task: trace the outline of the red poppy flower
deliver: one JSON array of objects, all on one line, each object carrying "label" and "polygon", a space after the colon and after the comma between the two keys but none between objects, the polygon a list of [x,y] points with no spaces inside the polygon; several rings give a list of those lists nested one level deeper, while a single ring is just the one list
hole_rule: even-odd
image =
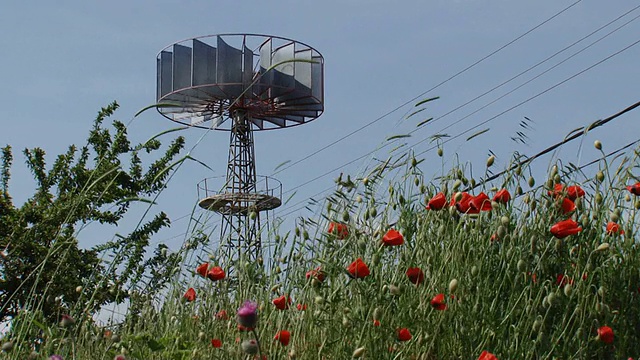
[{"label": "red poppy flower", "polygon": [[348,236],[348,228],[346,224],[338,223],[334,222],[330,222],[328,229],[328,233],[331,234],[335,235],[337,239],[343,240],[344,239]]},{"label": "red poppy flower", "polygon": [[471,205],[470,202],[474,197],[466,192],[462,192],[461,198],[457,203],[455,200],[455,195],[452,199],[450,204],[451,206],[455,206],[458,211],[462,213],[479,213],[479,210],[471,209]]},{"label": "red poppy flower", "polygon": [[289,304],[291,303],[291,299],[284,295],[281,296],[272,300],[272,302],[278,310],[283,310],[287,309]]},{"label": "red poppy flower", "polygon": [[476,213],[480,212],[481,211],[489,211],[492,209],[491,202],[488,196],[483,192],[481,192],[481,193],[471,199],[470,202],[471,209]]},{"label": "red poppy flower", "polygon": [[624,229],[623,231],[620,225],[614,222],[608,222],[606,227],[606,231],[607,235],[613,235],[617,234],[622,235],[624,234]]},{"label": "red poppy flower", "polygon": [[414,284],[418,285],[424,281],[424,275],[423,271],[419,268],[415,267],[408,268],[406,272],[407,277],[408,277],[410,282]]},{"label": "red poppy flower", "polygon": [[578,232],[582,231],[577,222],[571,219],[566,219],[568,220],[561,221],[553,225],[550,230],[553,235],[557,238],[561,239],[571,235],[577,234]]},{"label": "red poppy flower", "polygon": [[211,343],[214,348],[221,348],[222,346],[222,341],[219,339],[215,338],[211,340]]},{"label": "red poppy flower", "polygon": [[556,277],[556,285],[560,287],[562,287],[568,284],[572,284],[574,283],[573,279],[572,279],[567,276],[563,274],[558,274]]},{"label": "red poppy flower", "polygon": [[497,234],[498,233],[493,233],[490,238],[490,242],[493,243],[500,240]]},{"label": "red poppy flower", "polygon": [[216,319],[221,320],[227,320],[229,318],[227,312],[224,310],[219,310],[215,315]]},{"label": "red poppy flower", "polygon": [[305,304],[297,304],[296,306],[299,311],[303,311],[307,309],[307,305]]},{"label": "red poppy flower", "polygon": [[352,277],[357,278],[363,278],[369,275],[370,275],[370,271],[366,264],[365,264],[361,258],[358,258],[352,263],[347,267],[347,270]]},{"label": "red poppy flower", "polygon": [[567,198],[563,198],[561,203],[561,207],[563,214],[567,214],[573,212],[576,208],[575,204],[571,199]]},{"label": "red poppy flower", "polygon": [[185,293],[183,296],[184,299],[186,299],[186,301],[191,302],[195,300],[196,298],[196,293],[194,289],[193,288],[189,288]]},{"label": "red poppy flower", "polygon": [[384,235],[383,240],[383,244],[386,246],[395,246],[402,245],[404,241],[404,239],[401,233],[394,229],[391,229]]},{"label": "red poppy flower", "polygon": [[575,199],[579,197],[583,197],[585,194],[584,190],[579,186],[575,185],[573,186],[569,186],[565,188],[563,184],[555,184],[553,191],[549,191],[548,194],[554,197],[558,197],[566,195],[570,200],[575,201]]},{"label": "red poppy flower", "polygon": [[534,284],[537,283],[537,274],[535,273],[528,272],[527,275],[531,276],[532,281]]},{"label": "red poppy flower", "polygon": [[585,192],[580,186],[574,185],[575,186],[570,186],[566,187],[567,195],[571,200],[575,201],[576,198],[585,196]]},{"label": "red poppy flower", "polygon": [[486,351],[483,351],[478,359],[479,360],[498,360],[496,356],[493,354],[485,350]]},{"label": "red poppy flower", "polygon": [[397,337],[398,341],[407,341],[411,339],[412,337],[411,333],[410,332],[407,328],[401,328],[397,330]]},{"label": "red poppy flower", "polygon": [[602,341],[607,344],[609,344],[613,343],[614,339],[614,333],[612,329],[608,326],[601,326],[597,331],[598,335],[598,339]]},{"label": "red poppy flower", "polygon": [[376,319],[374,319],[373,322],[373,326],[378,327],[381,325],[380,321]]},{"label": "red poppy flower", "polygon": [[505,204],[511,200],[511,196],[507,189],[503,188],[497,192],[493,198],[493,202],[494,201],[498,203],[502,203]]},{"label": "red poppy flower", "polygon": [[196,269],[196,271],[200,276],[205,277],[206,277],[209,264],[207,263],[202,263],[204,264],[200,264]]},{"label": "red poppy flower", "polygon": [[440,210],[446,206],[446,198],[444,194],[445,193],[440,192],[430,199],[426,207],[426,209],[431,210]]},{"label": "red poppy flower", "polygon": [[210,280],[215,281],[221,280],[225,278],[225,274],[224,270],[220,267],[218,266],[214,266],[208,271],[207,276]]},{"label": "red poppy flower", "polygon": [[432,298],[431,300],[431,304],[434,309],[439,310],[445,310],[447,309],[447,305],[445,303],[444,298],[445,300],[444,294],[440,293]]},{"label": "red poppy flower", "polygon": [[287,346],[289,344],[290,340],[290,332],[286,330],[280,330],[282,331],[278,331],[274,337],[274,340],[276,340],[280,342],[283,346]]},{"label": "red poppy flower", "polygon": [[626,186],[626,189],[632,193],[632,194],[636,195],[640,195],[640,182],[637,183],[633,185]]},{"label": "red poppy flower", "polygon": [[314,278],[318,280],[319,282],[323,282],[325,278],[325,274],[321,269],[321,267],[317,267],[316,269],[311,270],[306,273],[306,279]]}]

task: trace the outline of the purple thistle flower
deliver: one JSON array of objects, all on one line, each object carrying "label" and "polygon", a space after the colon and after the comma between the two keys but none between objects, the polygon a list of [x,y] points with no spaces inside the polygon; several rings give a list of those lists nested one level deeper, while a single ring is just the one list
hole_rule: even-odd
[{"label": "purple thistle flower", "polygon": [[239,324],[247,328],[253,328],[256,326],[257,318],[257,303],[250,301],[246,301],[238,310],[237,315],[237,320]]}]

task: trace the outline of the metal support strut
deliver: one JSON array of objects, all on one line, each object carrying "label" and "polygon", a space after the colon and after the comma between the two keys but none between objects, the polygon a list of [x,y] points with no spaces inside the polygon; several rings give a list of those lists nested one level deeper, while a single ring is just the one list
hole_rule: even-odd
[{"label": "metal support strut", "polygon": [[[230,264],[240,265],[239,259],[253,263],[261,256],[260,225],[259,211],[255,207],[255,203],[247,200],[247,195],[255,193],[256,189],[256,176],[253,134],[247,112],[241,109],[233,109],[232,114],[233,124],[230,133],[230,144],[226,177],[226,194],[232,194],[230,208],[237,210],[222,214],[221,235],[221,244],[226,261]],[[234,269],[228,269],[230,274]]]}]

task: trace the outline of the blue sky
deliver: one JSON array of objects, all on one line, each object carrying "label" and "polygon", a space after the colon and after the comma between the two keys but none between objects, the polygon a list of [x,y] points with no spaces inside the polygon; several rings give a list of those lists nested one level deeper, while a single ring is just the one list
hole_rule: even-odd
[{"label": "blue sky", "polygon": [[[638,5],[635,0],[581,1],[551,21],[433,91],[418,96],[577,1],[573,0],[508,1],[498,0],[376,1],[319,1],[176,1],[42,2],[37,6],[25,1],[0,4],[0,78],[1,118],[0,145],[11,144],[16,153],[11,192],[19,205],[32,193],[33,183],[19,151],[37,146],[46,149],[51,160],[71,143],[83,144],[98,109],[116,99],[122,106],[115,117],[127,123],[138,110],[155,102],[156,53],[168,44],[187,38],[216,33],[263,33],[292,38],[311,45],[323,54],[325,61],[325,112],[320,118],[304,126],[255,134],[258,174],[270,175],[281,162],[298,160],[370,122],[410,100],[409,104],[369,127],[277,175],[286,191],[373,150],[391,135],[407,133],[426,117],[439,117],[541,61]],[[470,116],[463,118],[555,65],[640,13],[640,8],[601,31],[513,81],[470,104],[427,125],[406,140],[409,146],[437,133],[459,134],[488,119],[493,119],[444,146],[447,169],[455,155],[481,169],[490,150],[497,154],[497,167],[505,167],[513,150],[529,155],[557,141],[572,130],[609,115],[639,100],[638,89],[640,44],[633,47],[524,104],[514,107],[640,39],[640,20],[636,20],[514,92]],[[192,162],[182,167],[160,199],[155,212],[163,210],[174,220],[190,212],[197,200],[196,183],[206,177],[224,175],[227,156],[228,132],[209,132],[191,154],[215,169],[214,173]],[[580,153],[579,142],[561,149],[560,156],[579,165],[599,156],[590,144],[601,138],[606,152],[639,138],[639,113],[633,112],[586,136]],[[132,139],[140,141],[176,125],[151,110],[133,121],[129,131]],[[340,170],[298,189],[294,203],[331,186]],[[524,116],[534,121],[527,146],[510,140]],[[438,175],[443,163],[432,151],[425,153],[422,168],[428,176]],[[439,96],[420,116],[403,121],[416,99]],[[186,223],[178,221],[161,236],[168,238],[185,231]],[[203,134],[202,129],[184,131],[190,149]],[[355,176],[365,160],[340,169]],[[487,127],[490,131],[466,143],[466,137]],[[414,146],[417,153],[428,149],[428,141]],[[109,240],[94,236],[83,243],[87,244]],[[183,239],[175,237],[168,244],[175,248]],[[543,170],[549,163],[544,157],[538,166]]]}]

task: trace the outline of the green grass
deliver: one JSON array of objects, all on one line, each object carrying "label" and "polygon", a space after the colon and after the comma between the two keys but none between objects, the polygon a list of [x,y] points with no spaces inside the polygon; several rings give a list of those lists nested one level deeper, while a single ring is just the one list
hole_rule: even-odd
[{"label": "green grass", "polygon": [[[447,192],[447,202],[470,181],[462,168],[451,169],[446,176],[427,181],[408,153],[338,184],[334,193],[323,200],[322,211],[311,218],[299,220],[295,229],[276,228],[263,236],[265,266],[238,264],[236,271],[241,286],[234,286],[228,278],[214,282],[195,274],[195,270],[214,245],[183,248],[181,271],[171,281],[170,290],[160,297],[149,298],[143,288],[130,293],[131,306],[120,323],[103,326],[80,314],[81,304],[74,306],[74,323],[66,327],[39,322],[37,312],[25,311],[13,321],[9,340],[14,348],[1,354],[0,359],[26,359],[36,346],[39,360],[58,353],[65,359],[111,359],[122,353],[129,359],[233,359],[254,358],[242,352],[240,342],[258,337],[261,351],[268,359],[349,359],[356,351],[366,359],[477,359],[485,349],[500,359],[624,359],[640,355],[640,261],[636,236],[640,199],[624,188],[636,182],[638,157],[634,153],[613,170],[605,158],[599,163],[602,173],[589,177],[584,173],[554,167],[541,187],[529,186],[526,168],[507,173],[497,187],[507,188],[514,198],[506,204],[493,204],[492,210],[475,215],[459,213],[454,206],[437,211],[424,209],[427,201],[439,191]],[[563,215],[558,200],[546,193],[556,184],[580,185],[587,194],[576,202],[576,211]],[[257,301],[259,321],[254,333],[239,331],[234,313],[245,300]],[[559,240],[550,233],[551,225],[568,218],[576,219],[583,231]],[[364,279],[352,279],[345,268],[360,257],[371,271]],[[402,246],[383,246],[381,240],[390,227],[399,230],[404,239]],[[349,233],[342,241],[326,231],[331,221],[347,224]],[[424,273],[424,282],[415,286],[405,274],[409,267],[419,267]],[[597,338],[598,328],[609,325],[616,336],[611,345]],[[606,235],[605,225],[613,219],[626,231],[624,235]],[[293,300],[287,309],[279,310],[271,301],[284,294]],[[287,329],[292,335],[287,347],[274,340],[276,332]],[[307,279],[305,273],[320,266],[325,275],[324,281]],[[437,310],[430,302],[437,294],[444,294],[446,310]],[[399,342],[397,329],[408,328],[412,339]],[[187,302],[182,295],[192,286],[197,294],[195,301]],[[223,346],[214,349],[210,340],[219,339]],[[491,198],[498,188],[484,190]],[[223,309],[229,318],[215,317]]]}]

